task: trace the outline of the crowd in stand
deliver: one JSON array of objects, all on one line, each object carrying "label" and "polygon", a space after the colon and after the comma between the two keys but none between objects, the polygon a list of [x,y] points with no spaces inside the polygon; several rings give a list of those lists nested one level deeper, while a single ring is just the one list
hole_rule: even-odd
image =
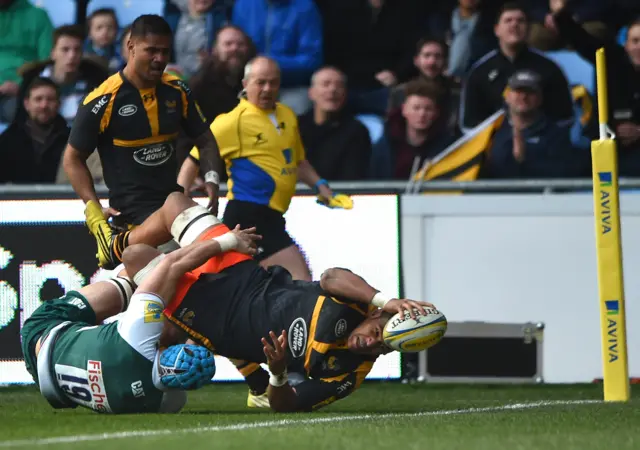
[{"label": "crowd in stand", "polygon": [[[508,178],[590,177],[589,140],[597,138],[596,94],[593,79],[584,85],[573,81],[571,64],[559,65],[553,55],[572,52],[593,65],[597,48],[606,47],[608,64],[609,125],[617,136],[620,175],[640,177],[640,2],[629,0],[526,0],[519,2],[489,0],[166,0],[164,16],[174,31],[173,63],[166,69],[186,80],[209,121],[237,105],[245,65],[254,55],[269,55],[281,68],[280,101],[295,111],[308,159],[322,177],[330,181],[384,179],[406,180],[426,161],[436,165],[445,151],[463,151],[475,145],[483,161],[470,178]],[[0,0],[0,121],[4,130],[0,136],[0,183],[63,183],[67,181],[59,164],[77,108],[86,94],[126,64],[128,31],[113,9],[96,9],[81,23],[54,28],[46,11],[25,0]],[[449,180],[468,172],[466,166],[454,166],[442,171]],[[176,152],[184,159],[193,143],[182,136]],[[97,182],[101,173],[97,157],[92,172]]]}]

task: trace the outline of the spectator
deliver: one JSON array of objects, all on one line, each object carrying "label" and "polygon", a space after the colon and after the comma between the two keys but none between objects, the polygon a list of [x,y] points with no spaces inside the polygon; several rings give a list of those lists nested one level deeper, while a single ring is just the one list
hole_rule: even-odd
[{"label": "spectator", "polygon": [[[574,19],[591,35],[600,39],[606,39],[613,36],[613,33],[606,23],[612,10],[612,2],[600,0],[582,0],[576,3],[572,10],[574,14]],[[532,21],[531,32],[529,36],[529,45],[543,51],[557,50],[563,47],[563,43],[558,31],[554,26],[554,22],[549,7],[549,3],[545,0],[540,0],[536,6],[530,13],[532,14]]]},{"label": "spectator", "polygon": [[27,113],[23,120],[15,120],[0,136],[0,183],[54,183],[56,178],[60,160],[67,142],[70,131],[65,121],[58,113],[60,102],[58,87],[52,80],[38,77],[32,80],[25,93],[24,107]]},{"label": "spectator", "polygon": [[308,96],[308,88],[311,76],[322,64],[322,22],[318,9],[313,0],[237,0],[233,10],[233,23],[245,31],[254,42],[258,53],[273,58],[281,69],[281,81],[280,102],[288,106],[297,114],[304,114],[311,106]]},{"label": "spectator", "polygon": [[131,24],[125,27],[122,31],[120,41],[120,64],[118,70],[122,70],[126,65],[129,59],[129,55],[128,42],[130,38],[131,30]]},{"label": "spectator", "polygon": [[440,94],[432,84],[419,79],[408,83],[406,90],[406,100],[400,109],[391,113],[386,124],[385,134],[382,140],[374,146],[372,162],[372,174],[374,178],[389,178],[407,180],[410,176],[414,165],[417,161],[421,166],[426,159],[431,159],[447,148],[454,140],[453,136],[438,120],[441,110],[439,102]]},{"label": "spectator", "polygon": [[171,0],[181,10],[181,14],[175,31],[174,48],[177,66],[181,69],[183,77],[188,79],[199,70],[203,60],[208,54],[213,45],[218,30],[228,22],[230,9],[228,0]]},{"label": "spectator", "polygon": [[[247,62],[256,55],[252,43],[248,36],[240,29],[233,25],[226,25],[218,31],[213,50],[200,69],[189,81],[189,85],[196,100],[208,122],[212,122],[219,115],[231,111],[239,102],[239,94],[242,89],[243,70]],[[178,158],[180,164],[194,145],[193,140],[184,135],[179,138],[178,149]],[[226,180],[226,173],[220,175],[222,181]]]},{"label": "spectator", "polygon": [[[457,125],[457,107],[459,103],[459,85],[451,78],[444,74],[447,62],[447,47],[445,43],[436,39],[430,38],[423,38],[416,44],[416,52],[413,62],[419,73],[417,78],[432,83],[439,89],[441,97],[439,102],[442,106],[442,110],[438,120],[442,120],[453,133]],[[406,94],[407,82],[396,87],[391,91],[389,106],[389,110],[392,111],[402,106],[406,98]]]},{"label": "spectator", "polygon": [[[51,59],[29,63],[20,69],[23,79],[19,96],[21,100],[25,98],[25,91],[35,77],[47,77],[52,79],[58,86],[60,93],[60,113],[70,125],[76,116],[77,110],[84,96],[98,86],[107,78],[108,74],[104,67],[92,60],[83,58],[82,48],[85,34],[83,28],[77,25],[67,25],[55,29],[53,35],[53,49],[51,53]],[[22,115],[26,112],[21,108],[18,115]]]},{"label": "spectator", "polygon": [[574,151],[571,144],[569,127],[559,125],[549,118],[541,107],[543,101],[542,78],[535,72],[528,70],[522,70],[513,74],[508,83],[509,90],[506,95],[507,110],[505,119],[495,133],[481,177],[486,178],[535,178],[568,177],[582,175],[583,152]]},{"label": "spectator", "polygon": [[606,52],[609,110],[608,124],[616,130],[618,146],[619,172],[621,176],[640,176],[640,17],[630,24],[624,48],[619,46],[612,37],[609,41],[599,39],[591,35],[576,22],[572,16],[573,9],[567,7],[565,0],[552,0],[551,5],[554,25],[560,34],[581,56],[595,65],[595,54],[598,49],[604,47]]},{"label": "spectator", "polygon": [[325,62],[343,71],[349,81],[348,107],[356,114],[367,113],[382,116],[386,115],[390,90],[399,83],[405,82],[416,75],[415,68],[410,65],[415,43],[418,39],[420,18],[417,7],[420,1],[408,0],[399,1],[377,0],[317,0],[323,13],[325,44]]},{"label": "spectator", "polygon": [[518,3],[506,3],[500,11],[495,28],[495,33],[499,41],[499,48],[487,54],[473,65],[467,80],[463,84],[460,115],[460,127],[466,132],[480,123],[502,107],[504,102],[504,91],[509,77],[517,70],[529,69],[534,70],[541,76],[544,102],[543,109],[550,119],[569,123],[573,121],[573,104],[567,80],[559,67],[549,59],[527,47],[526,40],[529,28],[527,15]]},{"label": "spectator", "polygon": [[18,73],[18,68],[30,61],[47,58],[51,51],[53,26],[45,10],[35,7],[27,0],[0,0],[0,27],[3,31],[0,41],[0,122],[10,122],[15,115],[19,90],[20,77]]},{"label": "spectator", "polygon": [[118,51],[117,39],[118,23],[115,11],[110,8],[102,8],[95,11],[88,17],[87,21],[89,36],[84,45],[84,55],[87,57],[95,57],[108,68],[109,73],[114,73],[119,70],[121,63],[121,58]]},{"label": "spectator", "polygon": [[371,154],[371,141],[368,131],[362,123],[344,110],[347,90],[345,75],[337,69],[330,67],[323,67],[312,76],[309,96],[313,104],[313,109],[299,118],[299,129],[308,160],[322,178],[332,181],[347,181],[364,180],[368,177]]},{"label": "spectator", "polygon": [[479,6],[481,0],[458,0],[458,7],[451,13],[451,21],[449,30],[450,50],[447,73],[451,76],[460,78],[464,76],[474,60],[473,58],[478,55],[478,48],[482,48],[485,51],[479,54],[483,54],[491,50],[491,47],[487,48],[487,39],[483,39],[481,29],[478,25],[481,16],[481,12]]}]

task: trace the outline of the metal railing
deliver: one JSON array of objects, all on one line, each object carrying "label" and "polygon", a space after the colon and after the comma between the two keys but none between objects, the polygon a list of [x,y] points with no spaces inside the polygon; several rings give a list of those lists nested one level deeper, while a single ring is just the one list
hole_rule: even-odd
[{"label": "metal railing", "polygon": [[[421,184],[419,193],[434,192],[493,193],[563,193],[575,191],[592,190],[592,179],[531,179],[529,180],[480,180],[465,182],[439,181],[428,181]],[[70,185],[41,184],[31,185],[8,185],[0,185],[0,199],[31,199],[54,198],[76,198],[77,196]],[[408,185],[406,181],[359,181],[357,182],[332,182],[331,186],[335,191],[347,193],[389,193],[414,194],[407,191]],[[640,178],[621,178],[618,185],[622,189],[640,189]],[[306,185],[298,184],[297,193],[302,195],[314,193]],[[96,191],[99,196],[106,196],[108,191],[105,185],[96,185]],[[228,190],[224,182],[221,186],[221,194],[225,194]]]}]

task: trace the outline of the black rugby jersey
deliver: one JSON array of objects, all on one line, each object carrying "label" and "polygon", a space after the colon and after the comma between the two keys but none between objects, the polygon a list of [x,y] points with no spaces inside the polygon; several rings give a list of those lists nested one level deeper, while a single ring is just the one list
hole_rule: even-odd
[{"label": "black rugby jersey", "polygon": [[331,297],[321,290],[319,282],[294,281],[285,269],[275,265],[265,270],[254,261],[245,261],[216,274],[204,274],[193,284],[173,315],[173,320],[178,322],[197,340],[221,356],[261,363],[266,362],[261,338],[267,338],[270,330],[278,335],[285,329],[288,334],[288,370],[310,378],[294,386],[298,394],[299,409],[311,410],[345,397],[358,388],[371,369],[376,357],[356,354],[347,349],[347,339],[351,333],[365,318],[371,306]]},{"label": "black rugby jersey", "polygon": [[124,221],[131,224],[139,224],[150,214],[161,207],[166,198],[171,192],[182,189],[177,183],[177,163],[175,151],[176,138],[182,128],[193,139],[208,130],[208,124],[185,83],[177,77],[165,73],[154,88],[139,90],[125,78],[121,71],[111,76],[101,85],[85,97],[74,121],[69,140],[70,145],[81,152],[90,153],[97,149],[102,163],[105,182],[109,189],[110,205],[122,213]]}]

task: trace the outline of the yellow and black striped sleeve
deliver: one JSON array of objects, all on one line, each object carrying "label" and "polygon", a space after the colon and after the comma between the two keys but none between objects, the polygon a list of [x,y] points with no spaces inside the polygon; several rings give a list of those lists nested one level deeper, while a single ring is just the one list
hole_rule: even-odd
[{"label": "yellow and black striped sleeve", "polygon": [[331,378],[311,379],[307,379],[299,383],[294,386],[297,396],[297,400],[296,411],[315,411],[336,401],[345,398],[359,388],[366,377],[373,367],[373,361],[364,361],[354,371],[338,376]]},{"label": "yellow and black striped sleeve", "polygon": [[182,126],[187,135],[192,138],[196,138],[206,131],[209,125],[207,120],[201,110],[190,89],[183,80],[177,78],[169,80],[169,84],[180,89],[182,100]]}]

